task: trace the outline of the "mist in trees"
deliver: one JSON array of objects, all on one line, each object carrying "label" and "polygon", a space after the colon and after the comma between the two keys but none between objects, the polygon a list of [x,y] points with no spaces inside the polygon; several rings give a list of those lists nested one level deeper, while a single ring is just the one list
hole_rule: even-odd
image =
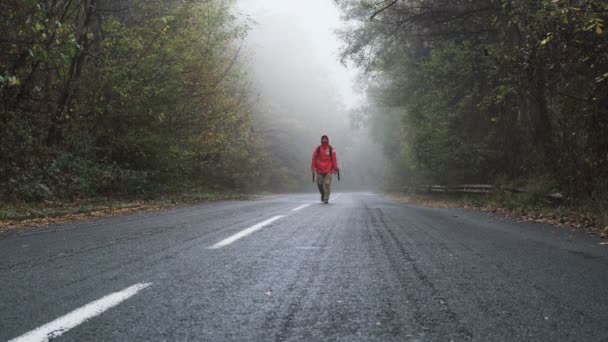
[{"label": "mist in trees", "polygon": [[[533,184],[565,192],[572,198],[585,197],[608,202],[608,48],[605,30],[608,1],[438,0],[313,0],[302,3],[275,0],[205,1],[192,0],[148,1],[124,0],[9,0],[0,2],[0,199],[4,201],[35,201],[82,198],[101,195],[142,195],[191,189],[249,191],[313,191],[309,168],[311,155],[322,134],[328,134],[337,152],[343,176],[342,189],[428,183],[484,183]],[[355,86],[365,94],[364,102],[351,90],[355,72],[360,72]]]},{"label": "mist in trees", "polygon": [[[11,0],[0,3],[0,201],[37,201],[75,199],[97,196],[136,196],[159,193],[187,191],[192,189],[246,191],[290,191],[311,189],[309,166],[312,153],[322,134],[329,134],[338,154],[347,187],[378,181],[382,155],[366,137],[365,128],[354,128],[349,113],[352,106],[344,96],[348,77],[338,73],[337,54],[333,54],[331,66],[326,61],[329,53],[312,45],[333,33],[309,20],[308,26],[294,27],[292,18],[280,12],[259,18],[249,14],[235,1],[172,0],[168,1],[104,0]],[[293,17],[301,14],[297,6],[290,5]],[[318,9],[301,4],[312,15]]]},{"label": "mist in trees", "polygon": [[608,180],[608,48],[605,30],[608,10],[608,2],[599,0],[581,2],[565,0],[545,1],[484,1],[402,0],[382,1],[336,0],[349,24],[340,34],[343,43],[342,58],[344,62],[362,67],[368,103],[360,111],[391,160],[398,161],[389,165],[391,178],[399,184],[442,183],[490,183],[533,184],[563,191],[573,198],[589,198],[607,202]]},{"label": "mist in trees", "polygon": [[330,138],[330,144],[336,149],[343,180],[334,188],[344,190],[348,189],[375,188],[382,182],[383,156],[379,146],[369,139],[367,127],[353,124],[351,108],[357,101],[356,95],[351,91],[352,85],[348,72],[338,61],[338,43],[332,25],[340,25],[337,8],[330,2],[317,0],[298,4],[281,1],[263,1],[245,0],[241,2],[244,14],[250,12],[255,23],[246,39],[246,47],[250,54],[247,58],[253,88],[258,95],[253,106],[254,128],[262,137],[269,177],[260,180],[266,182],[263,187],[277,191],[308,191],[316,189],[311,183],[310,164],[313,151],[320,143],[320,135],[327,134]]}]

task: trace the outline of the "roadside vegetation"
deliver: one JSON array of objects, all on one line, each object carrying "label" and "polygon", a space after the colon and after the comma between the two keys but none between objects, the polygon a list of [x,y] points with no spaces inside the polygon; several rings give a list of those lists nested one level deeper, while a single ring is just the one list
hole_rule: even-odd
[{"label": "roadside vegetation", "polygon": [[272,154],[264,147],[272,144],[271,138],[256,132],[255,127],[265,124],[251,117],[256,105],[251,98],[250,80],[241,61],[243,43],[252,22],[235,16],[233,1],[10,0],[0,3],[0,155],[0,220],[71,215],[75,213],[96,212],[100,208],[138,207],[142,203],[153,206],[168,202],[183,202],[240,197],[264,189],[277,172]]},{"label": "roadside vegetation", "polygon": [[533,195],[545,191],[558,191],[564,195],[563,207],[590,216],[607,225],[605,214],[608,210],[608,44],[605,25],[608,21],[608,1],[545,0],[541,1],[506,0],[502,1],[462,0],[379,1],[337,0],[350,27],[340,32],[344,43],[342,61],[364,68],[363,78],[368,103],[352,113],[360,124],[368,125],[391,162],[384,178],[386,187],[415,186],[422,184],[489,184],[522,187],[529,190],[528,195],[504,196],[494,201],[506,207],[539,208],[550,207]]},{"label": "roadside vegetation", "polygon": [[51,200],[74,200],[99,196],[124,196],[174,192],[196,188],[218,191],[224,189],[244,189],[255,174],[256,138],[251,131],[252,123],[245,100],[246,80],[238,63],[239,43],[247,32],[246,24],[238,23],[230,11],[231,2],[184,1],[31,0],[27,1],[3,1],[0,7],[0,74],[0,201],[5,202],[41,202]]}]

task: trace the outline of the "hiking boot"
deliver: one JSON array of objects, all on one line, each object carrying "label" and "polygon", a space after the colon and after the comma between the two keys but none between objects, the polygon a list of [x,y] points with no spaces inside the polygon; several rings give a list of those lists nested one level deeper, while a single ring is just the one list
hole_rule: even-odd
[{"label": "hiking boot", "polygon": [[328,199],[325,199],[323,202],[326,204],[328,204]]}]

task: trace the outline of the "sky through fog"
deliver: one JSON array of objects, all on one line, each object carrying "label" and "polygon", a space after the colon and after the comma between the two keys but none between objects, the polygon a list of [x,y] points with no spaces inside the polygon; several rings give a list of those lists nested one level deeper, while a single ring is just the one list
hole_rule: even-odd
[{"label": "sky through fog", "polygon": [[[260,31],[264,31],[266,25],[277,20],[288,23],[286,29],[294,33],[293,38],[302,40],[301,45],[311,48],[306,57],[314,59],[311,63],[320,64],[325,70],[326,76],[342,97],[342,102],[346,108],[353,108],[360,104],[360,95],[355,92],[352,86],[357,71],[353,69],[347,69],[339,63],[338,57],[341,43],[333,31],[340,28],[342,24],[339,11],[332,0],[238,0],[237,4],[243,14],[248,15],[256,22],[253,28],[253,34]],[[256,49],[264,49],[275,50],[281,48],[272,37],[268,35],[267,39],[256,41]],[[301,63],[301,59],[294,59],[294,64]],[[277,32],[278,37],[286,32]],[[296,64],[294,68],[301,67]]]}]

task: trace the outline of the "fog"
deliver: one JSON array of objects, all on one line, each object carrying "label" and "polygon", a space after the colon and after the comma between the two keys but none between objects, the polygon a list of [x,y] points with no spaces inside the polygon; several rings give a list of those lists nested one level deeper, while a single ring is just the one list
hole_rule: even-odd
[{"label": "fog", "polygon": [[242,17],[252,19],[253,23],[244,45],[244,59],[251,81],[256,103],[254,117],[257,129],[264,133],[268,149],[276,167],[282,168],[281,178],[269,186],[271,190],[310,191],[314,190],[309,169],[313,150],[318,146],[321,135],[326,134],[330,136],[330,143],[336,150],[342,177],[340,184],[334,180],[333,190],[374,189],[382,182],[383,160],[380,148],[370,140],[366,128],[353,128],[349,113],[363,104],[362,96],[353,90],[358,70],[348,69],[339,63],[340,42],[334,32],[342,25],[339,12],[331,0],[290,1],[286,0],[239,0],[237,4]]}]

